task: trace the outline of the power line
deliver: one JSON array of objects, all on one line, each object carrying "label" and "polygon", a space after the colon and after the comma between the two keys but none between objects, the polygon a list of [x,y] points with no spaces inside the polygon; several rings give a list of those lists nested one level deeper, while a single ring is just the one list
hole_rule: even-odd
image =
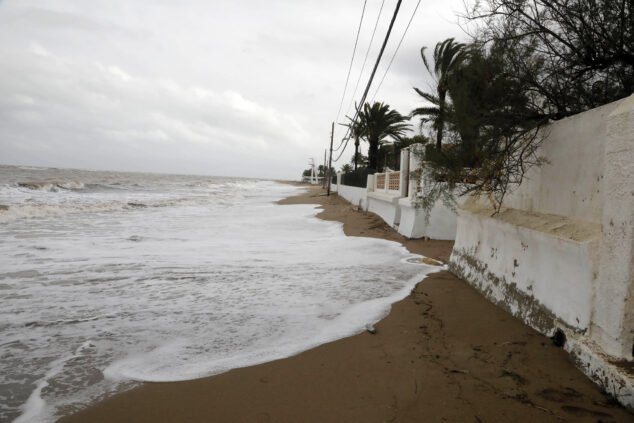
[{"label": "power line", "polygon": [[363,21],[365,11],[367,2],[367,0],[364,0],[364,4],[363,7],[360,21],[356,37],[352,55],[347,76],[342,97],[335,121],[337,121],[339,117],[341,110],[345,97],[353,63],[356,52],[359,36]]},{"label": "power line", "polygon": [[371,102],[373,102],[384,81],[389,70],[392,64],[403,41],[413,19],[422,0],[418,0],[417,4],[412,14],[403,34],[388,65],[382,78],[376,89],[372,98]]},{"label": "power line", "polygon": [[341,147],[343,144],[345,140],[345,136],[344,139],[343,137],[340,143],[337,147],[338,148],[334,148],[333,151],[338,151]]},{"label": "power line", "polygon": [[370,41],[370,42],[366,51],[364,61],[356,83],[354,91],[349,105],[346,111],[346,115],[348,114],[351,107],[354,101],[357,91],[369,54],[375,35],[385,2],[385,0],[382,0],[382,2],[375,24]]},{"label": "power line", "polygon": [[[358,107],[356,108],[356,112],[351,124],[354,124],[358,116],[359,110],[363,106],[373,80],[377,69],[385,49],[401,4],[402,0],[398,0],[383,43],[371,74],[365,89]],[[348,126],[348,129],[344,138],[347,138],[350,131],[350,126]],[[340,158],[343,153],[343,150],[341,153],[335,162]],[[346,141],[346,147],[347,145],[347,139]]]},{"label": "power line", "polygon": [[350,138],[351,137],[344,137],[346,138],[342,139],[342,144],[345,139],[345,143],[344,147],[337,158],[338,159],[333,160],[333,162],[337,162],[341,157],[344,152]]},{"label": "power line", "polygon": [[[392,29],[400,7],[402,0],[398,0],[394,13],[392,18],[385,38],[378,56],[374,67],[367,85],[365,89],[361,100],[359,104],[362,105],[365,101],[379,64],[390,36]],[[358,108],[357,110],[357,116],[358,114]]]}]

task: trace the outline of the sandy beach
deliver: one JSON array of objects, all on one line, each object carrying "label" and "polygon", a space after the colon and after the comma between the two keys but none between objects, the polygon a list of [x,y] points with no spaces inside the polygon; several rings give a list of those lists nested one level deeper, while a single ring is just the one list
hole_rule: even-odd
[{"label": "sandy beach", "polygon": [[[67,422],[467,422],[481,423],[498,422],[634,422],[634,416],[607,397],[573,365],[567,353],[546,338],[487,301],[471,287],[447,271],[441,271],[423,279],[407,298],[393,305],[390,314],[376,325],[376,333],[365,332],[318,347],[288,358],[191,381],[164,383],[149,383],[117,395],[61,420]],[[360,211],[336,195],[326,196],[321,188],[311,187],[306,194],[281,200],[279,204],[316,204],[324,208],[317,216],[322,219],[342,222],[345,235],[382,238],[402,243],[412,252],[445,262],[449,259],[453,242],[447,241],[407,240],[384,223],[378,216]]]}]

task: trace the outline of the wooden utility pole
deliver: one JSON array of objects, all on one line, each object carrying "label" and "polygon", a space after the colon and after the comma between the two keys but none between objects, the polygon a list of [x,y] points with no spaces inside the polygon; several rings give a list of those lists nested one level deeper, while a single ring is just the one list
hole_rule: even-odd
[{"label": "wooden utility pole", "polygon": [[326,188],[326,174],[327,156],[327,149],[325,149],[324,152],[323,171],[323,177],[324,179],[322,181],[322,188]]},{"label": "wooden utility pole", "polygon": [[333,136],[334,138],[334,122],[332,122],[331,133],[330,147],[330,151],[327,175],[328,173],[328,186],[327,193],[328,197],[330,195],[331,183],[331,177],[330,172],[332,160]]}]

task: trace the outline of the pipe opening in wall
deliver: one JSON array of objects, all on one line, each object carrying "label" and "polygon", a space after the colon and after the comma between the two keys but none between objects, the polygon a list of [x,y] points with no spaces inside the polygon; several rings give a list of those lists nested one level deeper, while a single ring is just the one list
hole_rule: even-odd
[{"label": "pipe opening in wall", "polygon": [[554,334],[551,338],[555,346],[559,347],[563,347],[565,344],[566,340],[566,336],[562,330],[557,328]]}]

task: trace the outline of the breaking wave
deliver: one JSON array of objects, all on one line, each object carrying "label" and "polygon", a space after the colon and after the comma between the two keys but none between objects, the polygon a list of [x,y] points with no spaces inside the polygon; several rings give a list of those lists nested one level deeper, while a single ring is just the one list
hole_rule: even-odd
[{"label": "breaking wave", "polygon": [[80,190],[85,188],[85,186],[82,182],[76,181],[57,182],[51,181],[44,181],[42,182],[18,182],[17,185],[22,188],[26,188],[32,190],[40,190],[52,192],[56,192],[60,190]]},{"label": "breaking wave", "polygon": [[36,218],[51,216],[61,216],[71,214],[105,212],[141,209],[152,207],[167,207],[181,205],[194,205],[201,204],[208,201],[208,199],[195,197],[193,198],[186,198],[152,201],[145,203],[134,201],[109,201],[94,203],[34,204],[8,205],[0,205],[0,223],[8,223],[19,219]]}]

